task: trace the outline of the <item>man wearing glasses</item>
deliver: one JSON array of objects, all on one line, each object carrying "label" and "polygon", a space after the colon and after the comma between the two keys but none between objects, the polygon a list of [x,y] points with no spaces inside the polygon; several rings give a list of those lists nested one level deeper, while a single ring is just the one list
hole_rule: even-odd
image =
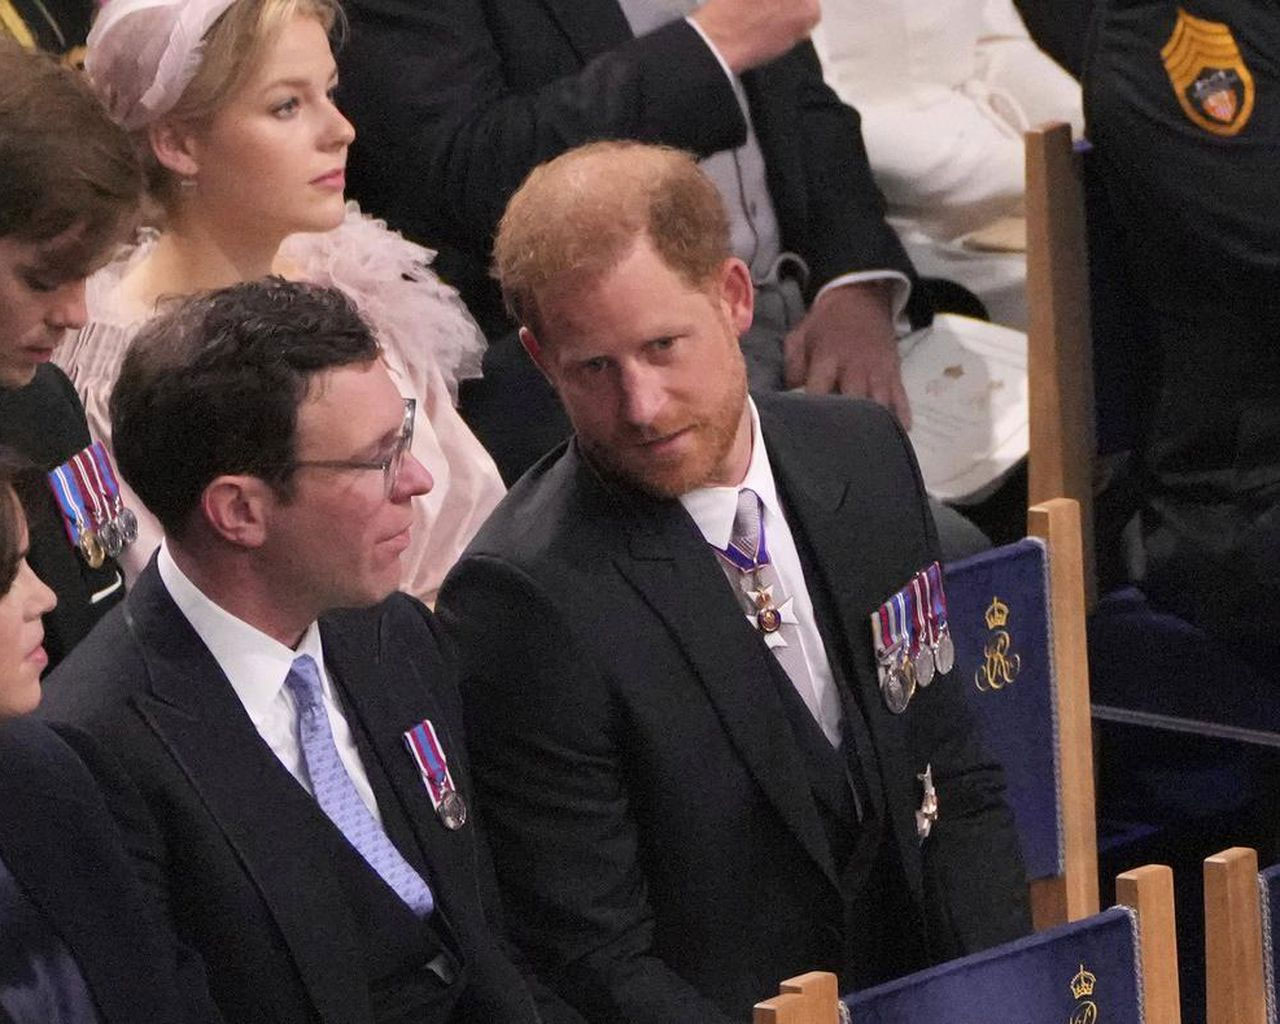
[{"label": "man wearing glasses", "polygon": [[[492,929],[492,882],[476,827],[451,656],[428,609],[395,590],[412,523],[411,499],[430,490],[433,480],[410,451],[414,405],[397,394],[369,330],[346,299],[335,291],[270,279],[195,297],[144,327],[126,357],[112,401],[112,423],[120,471],[164,527],[166,539],[122,606],[106,618],[48,682],[47,716],[67,725],[111,794],[144,881],[185,942],[204,956],[213,995],[227,1021],[424,1022],[536,1022],[535,996]],[[547,997],[541,1020],[576,1020]]]}]

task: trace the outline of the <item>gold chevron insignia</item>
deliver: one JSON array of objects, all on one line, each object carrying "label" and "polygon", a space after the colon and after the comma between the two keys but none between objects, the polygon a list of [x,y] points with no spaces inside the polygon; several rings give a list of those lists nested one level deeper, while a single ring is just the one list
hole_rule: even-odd
[{"label": "gold chevron insignia", "polygon": [[1194,124],[1215,135],[1226,137],[1237,135],[1250,120],[1255,100],[1255,83],[1230,28],[1225,24],[1197,18],[1179,7],[1175,25],[1168,41],[1161,51],[1161,58],[1180,106]]},{"label": "gold chevron insignia", "polygon": [[26,49],[35,49],[36,41],[21,15],[9,0],[0,0],[0,35],[10,36]]}]

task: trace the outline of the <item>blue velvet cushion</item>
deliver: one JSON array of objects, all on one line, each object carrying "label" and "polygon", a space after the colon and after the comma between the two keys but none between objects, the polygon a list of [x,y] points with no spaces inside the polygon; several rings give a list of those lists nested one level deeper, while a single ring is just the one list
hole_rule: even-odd
[{"label": "blue velvet cushion", "polygon": [[1262,920],[1264,939],[1264,963],[1267,983],[1268,1021],[1277,1020],[1277,1008],[1280,1004],[1280,973],[1276,966],[1277,944],[1280,939],[1280,864],[1265,869],[1259,876]]},{"label": "blue velvet cushion", "polygon": [[1115,906],[1103,913],[963,958],[842,998],[855,1024],[1090,1024],[1138,1024],[1142,1020],[1135,919],[1128,909]]},{"label": "blue velvet cushion", "polygon": [[1008,790],[1007,797],[1014,815],[1029,879],[1055,877],[1063,872],[1056,737],[1056,692],[1053,672],[1047,588],[1047,561],[1043,544],[1032,538],[952,563],[945,568],[948,615],[956,650],[955,681],[963,687],[978,722],[986,749],[1004,766]]}]

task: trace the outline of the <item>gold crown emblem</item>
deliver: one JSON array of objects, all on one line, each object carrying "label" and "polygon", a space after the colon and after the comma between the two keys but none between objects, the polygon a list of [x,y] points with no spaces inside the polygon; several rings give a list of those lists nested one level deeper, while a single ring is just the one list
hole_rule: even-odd
[{"label": "gold crown emblem", "polygon": [[1096,976],[1081,964],[1078,974],[1071,979],[1070,986],[1073,997],[1078,1000],[1093,994],[1096,981]]},{"label": "gold crown emblem", "polygon": [[985,620],[988,630],[1003,628],[1007,623],[1009,616],[1009,607],[998,598],[993,596],[993,600],[985,613]]}]

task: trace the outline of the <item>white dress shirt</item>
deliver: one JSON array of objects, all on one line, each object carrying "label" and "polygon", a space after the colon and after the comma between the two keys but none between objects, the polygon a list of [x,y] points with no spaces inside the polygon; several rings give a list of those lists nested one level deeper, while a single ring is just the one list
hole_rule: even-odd
[{"label": "white dress shirt", "polygon": [[802,652],[812,683],[812,690],[793,679],[797,691],[832,745],[840,745],[842,715],[839,697],[831,667],[818,629],[792,532],[784,516],[754,403],[748,398],[752,421],[752,452],[747,474],[736,487],[707,487],[691,491],[678,498],[707,541],[717,549],[726,549],[731,538],[740,489],[751,488],[762,501],[764,528],[769,555],[785,593],[793,600]]},{"label": "white dress shirt", "polygon": [[349,726],[337,699],[325,664],[319,627],[313,621],[294,650],[284,645],[215,604],[179,568],[168,551],[167,542],[162,542],[157,557],[157,568],[165,588],[221,668],[260,736],[303,788],[313,795],[298,738],[298,711],[291,691],[284,684],[294,659],[304,654],[311,656],[319,670],[324,703],[338,754],[360,797],[380,825],[381,816]]}]

